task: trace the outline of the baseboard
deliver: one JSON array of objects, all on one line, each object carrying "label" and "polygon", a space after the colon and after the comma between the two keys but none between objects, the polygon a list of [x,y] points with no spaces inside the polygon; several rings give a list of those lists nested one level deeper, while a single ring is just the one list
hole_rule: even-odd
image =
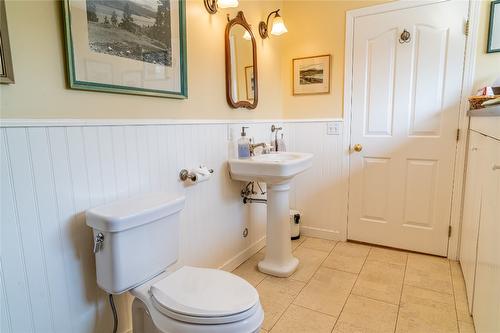
[{"label": "baseboard", "polygon": [[346,241],[342,237],[339,231],[319,228],[306,226],[301,226],[301,235],[331,240],[342,241]]},{"label": "baseboard", "polygon": [[218,268],[225,271],[232,271],[248,259],[255,254],[265,246],[266,242],[266,236],[263,236],[261,239],[255,242],[232,258]]}]

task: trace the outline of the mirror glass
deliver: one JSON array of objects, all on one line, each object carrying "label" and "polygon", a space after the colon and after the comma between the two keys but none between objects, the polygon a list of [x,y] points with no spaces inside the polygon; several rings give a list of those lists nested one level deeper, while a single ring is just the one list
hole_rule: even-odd
[{"label": "mirror glass", "polygon": [[255,67],[256,61],[256,57],[254,53],[255,46],[254,45],[255,41],[251,33],[248,28],[238,22],[233,22],[228,29],[226,44],[228,48],[226,52],[228,62],[226,65],[227,77],[228,101],[232,107],[243,107],[252,109],[255,108],[257,100],[256,94],[257,88],[256,71]]}]

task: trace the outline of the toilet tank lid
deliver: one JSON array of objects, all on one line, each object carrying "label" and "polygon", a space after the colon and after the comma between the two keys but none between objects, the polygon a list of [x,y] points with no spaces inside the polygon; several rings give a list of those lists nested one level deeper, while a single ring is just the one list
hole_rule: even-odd
[{"label": "toilet tank lid", "polygon": [[88,226],[101,231],[110,232],[117,232],[122,231],[152,222],[176,213],[183,209],[185,200],[184,196],[175,195],[164,193],[151,193],[119,200],[107,204],[90,209],[86,211],[86,222]]}]

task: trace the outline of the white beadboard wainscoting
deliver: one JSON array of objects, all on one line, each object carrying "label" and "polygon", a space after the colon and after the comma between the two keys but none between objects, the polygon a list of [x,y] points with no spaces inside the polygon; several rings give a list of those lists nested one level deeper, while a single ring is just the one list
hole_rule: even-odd
[{"label": "white beadboard wainscoting", "polygon": [[[243,183],[232,181],[227,172],[228,130],[235,127],[237,136],[242,124],[230,122],[174,123],[161,122],[128,122],[123,120],[115,122],[2,122],[0,135],[1,173],[1,261],[0,265],[1,309],[1,333],[58,332],[65,333],[109,332],[113,323],[106,295],[96,285],[91,230],[85,224],[84,213],[86,209],[121,198],[153,191],[166,191],[186,196],[186,206],[181,213],[180,258],[176,266],[189,264],[231,270],[265,245],[265,204],[243,205],[240,194]],[[270,141],[270,124],[282,125],[289,151],[311,152],[315,155],[312,169],[297,177],[291,196],[291,207],[303,212],[302,229],[304,234],[345,240],[347,198],[342,135],[327,135],[327,121],[244,122],[248,135],[258,141]],[[189,186],[178,180],[178,173],[183,168],[194,168],[202,163],[216,171],[209,181]],[[120,318],[119,333],[131,330],[130,296],[121,295],[116,298]],[[241,236],[245,228],[249,229],[248,238]],[[144,244],[130,244],[138,248]]]}]

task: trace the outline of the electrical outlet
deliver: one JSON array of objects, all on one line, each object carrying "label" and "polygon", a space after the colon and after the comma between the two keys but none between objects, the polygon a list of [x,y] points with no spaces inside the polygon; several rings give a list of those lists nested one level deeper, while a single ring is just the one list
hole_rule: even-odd
[{"label": "electrical outlet", "polygon": [[341,127],[341,122],[335,121],[337,122],[328,122],[327,125],[327,135],[340,135]]}]

